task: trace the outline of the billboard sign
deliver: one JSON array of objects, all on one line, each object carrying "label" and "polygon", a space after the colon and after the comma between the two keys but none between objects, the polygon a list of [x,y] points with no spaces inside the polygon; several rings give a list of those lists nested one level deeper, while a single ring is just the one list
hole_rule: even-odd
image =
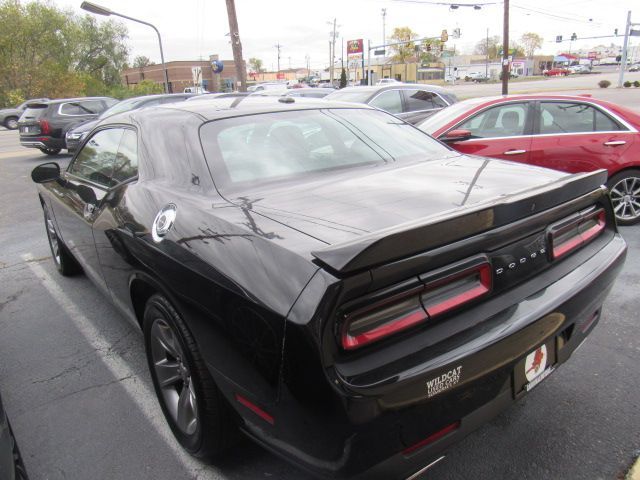
[{"label": "billboard sign", "polygon": [[347,41],[347,55],[355,55],[362,54],[363,52],[363,39],[359,39],[355,40],[351,40]]},{"label": "billboard sign", "polygon": [[587,58],[593,60],[598,58],[598,53],[594,51],[590,51],[592,52],[588,52]]}]

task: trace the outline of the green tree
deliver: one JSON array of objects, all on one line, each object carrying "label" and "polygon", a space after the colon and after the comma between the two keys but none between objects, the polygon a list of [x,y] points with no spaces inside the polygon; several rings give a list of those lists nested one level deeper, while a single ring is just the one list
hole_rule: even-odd
[{"label": "green tree", "polygon": [[109,89],[120,85],[120,71],[127,60],[126,31],[123,25],[110,21],[99,24],[90,16],[79,16],[68,10],[63,10],[50,4],[36,1],[27,3],[16,0],[0,0],[0,88],[0,105],[10,104],[9,93],[19,91],[22,97],[27,98],[46,96],[51,98],[82,95],[89,92],[106,93]]},{"label": "green tree", "polygon": [[500,57],[499,53],[502,47],[502,40],[500,36],[490,36],[492,37],[485,38],[477,42],[476,47],[475,45],[474,53],[480,55],[488,55],[488,59],[496,59]]},{"label": "green tree", "polygon": [[263,70],[263,63],[261,59],[253,57],[254,58],[250,58],[248,62],[250,71],[254,73],[261,73]]},{"label": "green tree", "polygon": [[347,76],[346,72],[344,68],[343,67],[341,73],[340,77],[340,81],[339,88],[345,88],[347,85]]},{"label": "green tree", "polygon": [[520,38],[520,42],[525,52],[526,56],[530,58],[534,56],[536,50],[542,47],[543,41],[543,37],[533,32],[525,32]]},{"label": "green tree", "polygon": [[147,57],[145,56],[136,56],[133,61],[133,65],[132,63],[133,68],[143,68],[152,65],[156,64]]},{"label": "green tree", "polygon": [[419,36],[408,27],[396,27],[390,37],[391,43],[406,42],[400,45],[393,45],[389,47],[392,53],[392,61],[399,63],[406,63],[409,58],[415,56],[415,45],[413,41]]}]

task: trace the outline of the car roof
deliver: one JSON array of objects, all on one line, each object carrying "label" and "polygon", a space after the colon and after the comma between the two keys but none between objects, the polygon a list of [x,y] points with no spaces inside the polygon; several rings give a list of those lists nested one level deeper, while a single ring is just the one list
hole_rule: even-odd
[{"label": "car roof", "polygon": [[447,89],[434,85],[428,84],[422,84],[414,83],[416,84],[400,83],[389,83],[391,84],[367,86],[360,86],[346,87],[339,90],[334,90],[337,92],[368,92],[373,93],[386,90],[407,89],[415,90],[416,89],[426,89],[437,92],[448,92]]},{"label": "car roof", "polygon": [[57,99],[42,101],[35,100],[34,103],[51,104],[55,104],[68,102],[72,102],[92,100],[116,100],[111,97],[101,96],[103,97],[81,97],[69,98]]},{"label": "car roof", "polygon": [[594,98],[590,94],[576,95],[548,94],[535,94],[524,94],[504,95],[485,97],[480,97],[463,100],[457,103],[464,105],[475,106],[482,105],[486,105],[498,103],[505,101],[510,101],[521,100],[525,101],[536,100],[562,100],[583,101],[601,104],[606,104],[608,102]]},{"label": "car roof", "polygon": [[305,97],[260,97],[246,96],[242,97],[213,99],[208,102],[183,102],[175,104],[165,105],[127,112],[109,117],[109,123],[115,123],[122,120],[126,115],[142,119],[156,115],[159,109],[163,109],[163,114],[168,114],[172,111],[190,113],[198,116],[204,121],[255,114],[278,112],[337,108],[360,109],[375,109],[366,105],[357,104]]}]

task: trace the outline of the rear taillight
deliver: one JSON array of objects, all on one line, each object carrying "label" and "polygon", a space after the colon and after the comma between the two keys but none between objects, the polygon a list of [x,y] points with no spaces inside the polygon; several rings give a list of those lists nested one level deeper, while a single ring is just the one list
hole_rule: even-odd
[{"label": "rear taillight", "polygon": [[347,350],[353,350],[400,332],[449,312],[488,294],[492,288],[491,268],[485,256],[467,261],[421,276],[422,284],[408,290],[349,313],[344,318],[341,337],[342,347]]},{"label": "rear taillight", "polygon": [[552,261],[563,257],[594,239],[606,228],[606,217],[604,209],[600,209],[593,211],[592,209],[577,214],[553,225],[548,228],[548,236]]},{"label": "rear taillight", "polygon": [[39,123],[41,134],[47,135],[50,134],[50,125],[48,121],[43,119],[42,119],[38,121],[40,122]]}]

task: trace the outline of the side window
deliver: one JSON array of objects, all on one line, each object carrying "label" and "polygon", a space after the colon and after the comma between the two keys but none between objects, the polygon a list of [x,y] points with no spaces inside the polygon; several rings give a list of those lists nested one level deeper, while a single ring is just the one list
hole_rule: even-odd
[{"label": "side window", "polygon": [[448,105],[435,93],[423,90],[404,90],[405,98],[407,105],[407,111],[414,111],[427,110],[446,107]]},{"label": "side window", "polygon": [[90,100],[88,101],[84,101],[68,102],[61,104],[59,112],[62,115],[89,115],[93,114],[96,115],[102,112],[105,108],[104,104],[98,100]]},{"label": "side window", "polygon": [[455,128],[471,131],[472,138],[486,138],[503,137],[523,135],[525,131],[526,120],[528,107],[528,103],[513,103],[490,108],[476,115]]},{"label": "side window", "polygon": [[113,171],[112,178],[114,184],[126,181],[137,176],[138,172],[137,141],[137,133],[133,130],[125,129],[123,134],[115,160]]},{"label": "side window", "polygon": [[567,133],[575,133],[601,131],[617,131],[622,128],[613,120],[597,109],[589,105],[579,103],[557,102],[542,102],[540,105],[540,134]]},{"label": "side window", "polygon": [[98,131],[84,146],[68,169],[69,173],[81,178],[106,187],[110,187],[117,183],[112,180],[112,174],[117,153],[123,134],[123,129],[118,128]]},{"label": "side window", "polygon": [[398,90],[390,90],[383,92],[376,97],[369,103],[370,105],[391,113],[401,113],[402,109],[401,92]]}]

